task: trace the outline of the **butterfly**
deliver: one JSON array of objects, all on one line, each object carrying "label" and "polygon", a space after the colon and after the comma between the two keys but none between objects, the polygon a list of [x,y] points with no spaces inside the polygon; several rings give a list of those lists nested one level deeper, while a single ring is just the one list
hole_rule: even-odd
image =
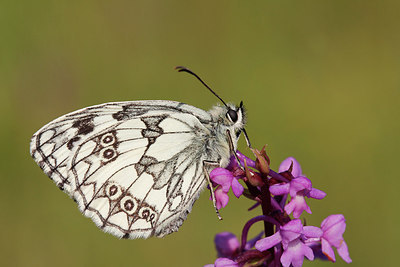
[{"label": "butterfly", "polygon": [[[77,203],[80,211],[92,220],[102,230],[120,238],[147,238],[153,236],[161,237],[178,230],[191,210],[200,193],[210,183],[209,172],[216,167],[226,167],[232,155],[236,155],[237,143],[242,132],[248,138],[244,128],[246,117],[242,102],[239,106],[227,104],[194,73],[185,67],[177,67],[178,71],[191,73],[222,101],[223,106],[216,105],[208,112],[180,102],[161,100],[114,102],[87,107],[62,116],[45,125],[32,136],[30,146],[30,154],[43,171],[66,193]],[[215,207],[214,190],[210,190],[213,201]]]}]

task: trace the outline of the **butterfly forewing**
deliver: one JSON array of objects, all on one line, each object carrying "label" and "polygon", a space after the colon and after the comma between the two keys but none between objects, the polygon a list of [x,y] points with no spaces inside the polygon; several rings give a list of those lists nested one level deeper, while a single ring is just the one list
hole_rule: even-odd
[{"label": "butterfly forewing", "polygon": [[31,155],[48,176],[63,190],[75,200],[83,214],[91,218],[101,229],[120,237],[136,238],[138,237],[161,236],[177,230],[190,211],[194,202],[205,185],[202,160],[220,161],[220,155],[211,155],[205,146],[206,140],[210,138],[209,126],[215,123],[209,113],[188,105],[171,101],[132,101],[111,103],[86,108],[65,115],[49,123],[33,135],[31,142]]}]

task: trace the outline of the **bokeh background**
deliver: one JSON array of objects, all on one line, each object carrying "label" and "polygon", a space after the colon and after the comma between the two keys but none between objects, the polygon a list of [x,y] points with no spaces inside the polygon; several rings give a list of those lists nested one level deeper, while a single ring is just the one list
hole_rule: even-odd
[{"label": "bokeh background", "polygon": [[[238,103],[243,99],[248,111],[248,132],[255,147],[267,144],[273,168],[277,169],[280,161],[289,156],[296,157],[315,187],[327,192],[326,200],[309,200],[313,215],[303,215],[309,225],[318,225],[329,214],[343,213],[348,221],[345,236],[354,266],[396,266],[400,239],[399,194],[399,173],[400,21],[398,1],[350,1],[346,0],[318,1],[170,1],[1,1],[0,6],[0,91],[1,141],[0,230],[0,257],[2,266],[197,266],[214,262],[216,255],[213,243],[214,234],[223,231],[230,231],[239,235],[244,223],[260,211],[246,212],[252,202],[232,197],[229,205],[222,210],[223,221],[218,221],[208,198],[208,193],[204,192],[179,232],[162,239],[134,240],[120,240],[102,232],[88,219],[80,215],[76,205],[47,178],[30,157],[28,148],[31,135],[49,121],[68,112],[87,106],[112,101],[151,99],[165,99],[181,101],[207,110],[219,101],[192,77],[172,70],[175,65],[185,65],[199,74],[227,101]],[[328,262],[305,262],[304,266],[333,266]],[[242,139],[239,148],[250,156]],[[250,235],[256,235],[261,228],[256,224]],[[338,256],[336,266],[346,266]]]}]

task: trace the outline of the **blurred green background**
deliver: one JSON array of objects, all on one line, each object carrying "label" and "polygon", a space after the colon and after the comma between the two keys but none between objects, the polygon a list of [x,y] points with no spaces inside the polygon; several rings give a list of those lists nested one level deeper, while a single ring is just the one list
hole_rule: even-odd
[{"label": "blurred green background", "polygon": [[[277,169],[280,161],[289,156],[296,157],[315,187],[328,193],[325,200],[308,200],[314,215],[303,215],[309,225],[318,225],[329,214],[343,213],[348,221],[345,236],[354,266],[396,266],[400,237],[398,154],[399,150],[400,44],[400,5],[398,1],[226,1],[1,1],[0,6],[0,86],[1,146],[4,152],[1,156],[0,217],[0,257],[2,266],[200,266],[214,261],[216,256],[213,240],[215,234],[224,230],[240,234],[243,224],[260,211],[246,212],[251,202],[244,199],[233,199],[222,211],[223,221],[218,221],[205,191],[180,231],[163,239],[153,238],[146,240],[119,240],[100,231],[91,221],[80,214],[75,204],[45,176],[29,156],[29,141],[32,134],[49,121],[68,112],[87,106],[112,101],[151,99],[165,99],[181,101],[207,110],[219,101],[193,78],[172,70],[177,65],[187,66],[202,76],[222,98],[237,103],[243,99],[248,111],[248,132],[255,147],[268,144],[273,169]],[[333,266],[328,262],[305,262],[304,266]],[[242,139],[239,148],[250,156]],[[338,256],[336,266],[348,266]],[[262,228],[257,224],[250,234],[256,234]]]}]

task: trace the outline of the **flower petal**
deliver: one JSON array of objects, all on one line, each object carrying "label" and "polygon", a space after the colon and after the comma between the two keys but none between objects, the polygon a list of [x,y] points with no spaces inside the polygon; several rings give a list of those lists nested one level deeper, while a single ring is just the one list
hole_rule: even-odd
[{"label": "flower petal", "polygon": [[306,256],[308,260],[313,261],[314,259],[314,254],[312,249],[306,245],[303,244],[303,252],[305,256],[305,258]]},{"label": "flower petal", "polygon": [[304,226],[303,229],[302,233],[308,238],[318,238],[322,236],[323,235],[323,231],[319,227],[311,226]]},{"label": "flower petal", "polygon": [[211,181],[212,181],[222,186],[223,190],[226,192],[228,192],[230,188],[232,180],[234,177],[232,173],[228,170],[223,168],[216,168],[211,171],[210,176]]},{"label": "flower petal", "polygon": [[288,170],[289,170],[290,167],[293,162],[292,172],[291,172],[293,177],[298,177],[302,175],[302,172],[301,167],[297,160],[293,157],[289,157],[282,161],[282,162],[279,167],[279,172],[284,172]]},{"label": "flower petal", "polygon": [[292,200],[288,203],[286,204],[284,208],[285,212],[289,215],[294,211],[296,207],[296,203],[292,197]]},{"label": "flower petal", "polygon": [[269,187],[269,190],[271,194],[275,195],[279,195],[288,194],[289,192],[290,187],[290,183],[284,183],[282,184],[276,184]]},{"label": "flower petal", "polygon": [[221,187],[218,187],[216,191],[215,192],[216,203],[217,209],[222,209],[220,208],[224,207],[228,204],[229,200],[229,196],[225,193]]},{"label": "flower petal", "polygon": [[304,257],[305,256],[310,260],[314,260],[314,255],[312,249],[305,245],[300,239],[296,239],[296,240],[290,243],[290,246],[288,250],[293,254],[292,263],[293,267],[301,267],[303,263]]},{"label": "flower petal", "polygon": [[331,261],[334,262],[336,261],[334,252],[329,242],[322,238],[321,241],[321,245],[322,251],[327,258]]},{"label": "flower petal", "polygon": [[352,261],[349,255],[348,248],[346,243],[343,239],[343,241],[340,247],[337,248],[337,251],[341,258],[347,263],[351,263]]},{"label": "flower petal", "polygon": [[261,252],[266,250],[276,245],[282,241],[282,238],[280,234],[280,231],[277,232],[270,236],[257,241],[255,244],[255,248]]},{"label": "flower petal", "polygon": [[238,267],[239,265],[234,261],[230,259],[226,258],[218,258],[214,263],[215,267]]},{"label": "flower petal", "polygon": [[238,199],[241,196],[244,190],[244,187],[239,183],[237,179],[233,178],[235,179],[232,179],[232,186],[231,184],[233,193]]},{"label": "flower petal", "polygon": [[321,226],[321,228],[325,231],[334,226],[343,222],[345,222],[345,219],[343,215],[341,214],[332,214],[334,215],[330,215],[322,221]]},{"label": "flower petal", "polygon": [[293,254],[286,250],[282,253],[282,255],[280,259],[281,262],[283,267],[288,267],[290,266],[292,262]]},{"label": "flower petal", "polygon": [[307,196],[307,197],[317,199],[323,199],[326,195],[326,193],[324,191],[313,188],[312,188],[308,195]]}]

